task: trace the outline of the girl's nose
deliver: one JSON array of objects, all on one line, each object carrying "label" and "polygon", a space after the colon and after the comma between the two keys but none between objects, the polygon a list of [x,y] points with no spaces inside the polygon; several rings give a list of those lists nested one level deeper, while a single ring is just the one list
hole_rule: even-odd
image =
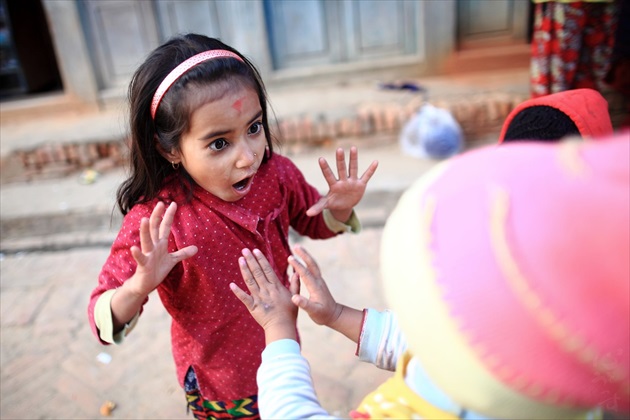
[{"label": "girl's nose", "polygon": [[252,148],[248,145],[244,145],[239,152],[237,163],[237,167],[242,168],[246,168],[253,165],[256,160],[256,154]]}]

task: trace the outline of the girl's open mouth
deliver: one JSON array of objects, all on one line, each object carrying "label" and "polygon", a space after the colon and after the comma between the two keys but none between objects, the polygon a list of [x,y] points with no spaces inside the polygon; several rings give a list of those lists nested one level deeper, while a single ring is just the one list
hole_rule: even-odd
[{"label": "girl's open mouth", "polygon": [[238,191],[244,191],[249,185],[252,179],[252,177],[248,177],[234,184],[233,183],[233,188],[237,190]]}]

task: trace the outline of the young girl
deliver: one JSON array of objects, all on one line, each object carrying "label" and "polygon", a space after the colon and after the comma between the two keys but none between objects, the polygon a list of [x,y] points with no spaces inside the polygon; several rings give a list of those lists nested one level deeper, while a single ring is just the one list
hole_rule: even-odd
[{"label": "young girl", "polygon": [[90,299],[88,313],[92,329],[102,343],[120,343],[134,326],[151,291],[156,289],[164,306],[172,317],[172,349],[179,381],[186,391],[188,404],[197,418],[258,418],[256,375],[265,341],[263,332],[229,289],[230,282],[244,285],[236,260],[244,247],[264,250],[276,275],[288,286],[289,228],[313,238],[329,238],[346,231],[358,231],[360,226],[353,212],[377,166],[374,161],[361,177],[357,176],[357,150],[351,147],[348,172],[343,149],[336,150],[338,180],[324,158],[319,163],[330,190],[324,198],[305,180],[297,167],[286,158],[273,153],[266,103],[266,93],[258,71],[242,54],[218,40],[199,35],[191,34],[171,39],[151,53],[132,78],[129,90],[131,118],[131,174],[118,191],[118,205],[125,218]]}]

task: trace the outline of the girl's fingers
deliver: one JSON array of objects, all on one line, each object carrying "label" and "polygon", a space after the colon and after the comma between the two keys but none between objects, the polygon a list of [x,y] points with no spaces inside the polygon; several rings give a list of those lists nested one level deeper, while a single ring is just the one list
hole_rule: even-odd
[{"label": "girl's fingers", "polygon": [[191,245],[174,252],[170,254],[173,258],[175,264],[180,262],[195,255],[198,251],[197,247],[193,245]]},{"label": "girl's fingers", "polygon": [[161,222],[159,226],[158,239],[167,238],[170,234],[171,229],[175,214],[177,209],[177,205],[175,202],[171,202],[164,214]]},{"label": "girl's fingers", "polygon": [[300,291],[300,280],[299,275],[295,271],[291,276],[289,280],[289,290],[291,293],[291,295],[299,295]]},{"label": "girl's fingers", "polygon": [[336,152],[336,158],[337,168],[339,180],[346,180],[348,177],[345,159],[345,154],[343,149],[342,148],[338,148]]},{"label": "girl's fingers", "polygon": [[307,216],[312,217],[322,212],[326,207],[328,203],[328,196],[324,196],[319,199],[319,201],[309,208],[306,213]]},{"label": "girl's fingers", "polygon": [[[335,178],[332,170],[324,158],[319,158],[319,164],[326,181],[330,187],[338,181],[346,181],[348,178],[353,179],[358,179],[358,150],[356,147],[352,146],[349,153],[349,173],[346,166],[344,149],[340,148],[336,149],[336,159],[338,178]],[[361,177],[361,180],[365,183],[367,183],[376,171],[378,165],[378,161],[373,161]]]},{"label": "girl's fingers", "polygon": [[239,267],[243,278],[245,283],[249,290],[253,293],[258,291],[259,287],[254,275],[251,270],[250,266],[246,260],[246,257],[240,257],[238,260]]},{"label": "girl's fingers", "polygon": [[368,182],[374,174],[378,166],[378,161],[374,160],[370,165],[361,177],[361,181],[367,184]]},{"label": "girl's fingers", "polygon": [[349,176],[352,180],[357,178],[358,170],[358,152],[357,148],[353,146],[350,150],[349,165]]},{"label": "girl's fingers", "polygon": [[137,262],[138,266],[144,266],[146,263],[147,258],[146,257],[140,249],[136,246],[132,246],[130,249],[131,254],[135,261]]},{"label": "girl's fingers", "polygon": [[316,277],[321,277],[321,273],[317,263],[314,259],[306,250],[306,249],[299,245],[297,245],[293,248],[296,253],[304,262],[304,263],[308,268],[311,273]]},{"label": "girl's fingers", "polygon": [[[254,249],[253,253],[260,267],[261,267],[264,278],[268,283],[276,284],[279,283],[275,272],[262,252],[258,249]],[[264,281],[261,278],[260,281]]]},{"label": "girl's fingers", "polygon": [[153,251],[154,245],[151,237],[150,228],[150,223],[148,218],[142,218],[140,224],[140,239],[141,251],[144,253],[149,253]]},{"label": "girl's fingers", "polygon": [[246,307],[250,312],[253,311],[254,307],[254,299],[249,295],[241,289],[234,283],[230,283],[230,288],[232,291],[236,296]]},{"label": "girl's fingers", "polygon": [[319,165],[323,175],[329,187],[333,185],[333,184],[337,182],[337,180],[334,175],[334,174],[327,161],[323,158],[319,158]]},{"label": "girl's fingers", "polygon": [[157,242],[159,239],[159,233],[160,225],[162,221],[162,218],[164,214],[164,209],[165,205],[161,202],[158,202],[152,212],[149,220],[150,224],[150,230],[151,238],[153,242]]}]

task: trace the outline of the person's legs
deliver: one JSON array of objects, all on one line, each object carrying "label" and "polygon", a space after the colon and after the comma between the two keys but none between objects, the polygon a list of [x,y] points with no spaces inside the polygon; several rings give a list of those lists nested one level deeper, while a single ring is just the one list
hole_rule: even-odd
[{"label": "person's legs", "polygon": [[550,40],[551,32],[551,26],[550,9],[546,3],[535,3],[533,35],[531,49],[530,80],[532,97],[536,97],[545,95],[549,93],[550,75],[550,50],[551,44]]},{"label": "person's legs", "polygon": [[603,81],[610,64],[616,24],[616,3],[587,3],[583,2],[569,3],[548,2],[535,4],[534,32],[532,42],[531,83],[532,97],[538,97],[571,89],[582,88],[589,88],[601,91],[604,86]]},{"label": "person's legs", "polygon": [[610,68],[617,20],[616,13],[617,7],[616,3],[584,3],[583,12],[580,18],[582,24],[580,30],[582,39],[581,43],[580,56],[577,66],[575,78],[572,88],[591,88],[602,92],[606,87],[604,80]]}]

